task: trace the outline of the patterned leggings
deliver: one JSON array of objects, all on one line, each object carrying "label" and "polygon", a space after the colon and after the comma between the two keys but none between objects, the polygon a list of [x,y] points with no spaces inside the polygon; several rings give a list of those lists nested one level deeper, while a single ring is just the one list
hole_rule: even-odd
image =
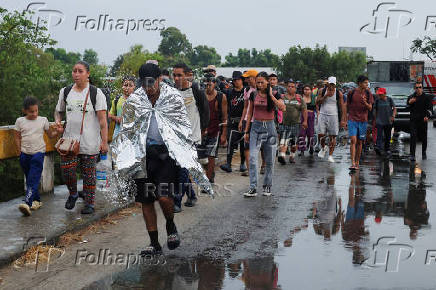
[{"label": "patterned leggings", "polygon": [[83,186],[84,196],[86,204],[92,205],[94,204],[94,200],[96,188],[96,167],[97,159],[98,155],[79,155],[74,157],[66,156],[61,156],[61,164],[62,174],[65,182],[69,191],[70,195],[77,195],[77,179],[76,170],[80,162],[80,168],[83,178]]}]

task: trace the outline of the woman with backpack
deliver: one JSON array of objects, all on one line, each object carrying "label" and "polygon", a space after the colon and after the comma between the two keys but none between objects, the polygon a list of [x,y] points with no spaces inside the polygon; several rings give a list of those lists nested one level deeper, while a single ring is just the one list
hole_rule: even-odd
[{"label": "woman with backpack", "polygon": [[[250,186],[249,190],[243,194],[246,197],[255,197],[257,193],[258,156],[261,146],[263,146],[266,165],[263,188],[263,195],[267,196],[271,196],[272,177],[274,166],[274,162],[277,143],[277,132],[275,126],[275,110],[276,106],[279,110],[286,111],[286,107],[278,94],[273,96],[272,89],[268,83],[268,74],[265,72],[260,72],[256,78],[256,85],[257,89],[250,94],[250,101],[248,106],[247,119],[247,123],[252,125],[245,128],[245,142],[249,142],[250,150],[249,166]],[[252,117],[254,121],[251,123]]]},{"label": "woman with backpack", "polygon": [[[94,201],[96,186],[96,165],[100,153],[105,154],[108,152],[108,133],[106,112],[107,108],[106,98],[102,91],[94,86],[90,85],[89,80],[90,73],[89,64],[83,61],[78,61],[74,66],[72,71],[73,85],[60,90],[59,97],[55,112],[55,118],[58,132],[63,135],[56,147],[61,155],[61,166],[63,177],[69,191],[69,196],[64,207],[69,210],[73,209],[78,197],[76,168],[80,166],[83,179],[83,186],[85,206],[81,211],[82,214],[90,214],[94,213]],[[61,123],[65,114],[66,120],[66,124],[65,129]],[[64,144],[72,144],[67,146]]]}]

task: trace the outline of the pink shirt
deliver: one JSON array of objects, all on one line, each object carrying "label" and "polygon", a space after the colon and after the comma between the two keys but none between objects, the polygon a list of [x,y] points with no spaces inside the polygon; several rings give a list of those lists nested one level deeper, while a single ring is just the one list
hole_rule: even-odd
[{"label": "pink shirt", "polygon": [[[253,115],[252,120],[274,120],[275,114],[274,116],[275,110],[273,109],[269,112],[267,108],[268,107],[267,102],[267,98],[262,97],[256,92],[250,97],[250,101],[254,102],[253,109]],[[279,96],[276,97],[280,98]]]}]

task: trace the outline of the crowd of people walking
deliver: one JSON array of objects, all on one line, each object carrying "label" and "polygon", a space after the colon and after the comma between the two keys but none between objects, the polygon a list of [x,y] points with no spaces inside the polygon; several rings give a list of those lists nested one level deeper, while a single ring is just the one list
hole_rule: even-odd
[{"label": "crowd of people walking", "polygon": [[[241,175],[248,176],[247,189],[243,194],[247,198],[256,197],[258,188],[258,174],[263,175],[262,194],[270,197],[274,192],[273,174],[276,157],[280,167],[297,162],[306,155],[323,160],[327,154],[328,162],[335,163],[334,154],[338,136],[347,129],[350,142],[350,173],[359,172],[362,151],[365,146],[374,146],[376,153],[387,158],[391,156],[390,143],[392,129],[396,114],[395,103],[385,88],[370,89],[369,79],[365,75],[358,76],[355,87],[341,87],[334,75],[310,85],[292,79],[280,80],[277,75],[250,69],[246,71],[233,71],[231,80],[216,75],[216,67],[208,65],[201,80],[194,80],[192,70],[183,62],[172,67],[172,74],[160,68],[156,61],[149,61],[138,70],[139,79],[128,75],[122,79],[121,95],[116,97],[108,104],[103,91],[89,83],[90,69],[86,62],[78,61],[72,69],[73,84],[60,90],[55,113],[55,125],[50,127],[47,118],[38,116],[38,101],[31,97],[25,98],[23,105],[24,117],[17,118],[15,139],[26,181],[27,189],[24,202],[18,209],[27,216],[42,206],[38,191],[45,151],[44,132],[60,139],[56,147],[61,156],[61,169],[69,194],[65,207],[68,211],[73,209],[79,196],[76,171],[79,166],[82,174],[84,206],[81,214],[93,214],[96,185],[96,166],[100,155],[108,153],[108,120],[115,123],[113,152],[117,152],[113,168],[129,169],[129,175],[136,183],[136,201],[142,203],[143,213],[151,243],[144,251],[143,255],[160,253],[162,249],[159,243],[154,202],[158,201],[165,217],[169,249],[178,248],[180,241],[173,215],[182,211],[182,198],[186,195],[185,207],[194,207],[197,202],[197,194],[191,185],[193,181],[201,184],[206,192],[213,193],[212,186],[215,181],[215,163],[219,149],[226,150],[226,161],[218,167],[229,174],[236,170],[232,167],[235,150],[239,149],[238,167]],[[422,139],[422,158],[426,159],[427,137],[427,123],[432,114],[432,98],[423,92],[422,83],[416,82],[415,92],[406,100],[411,112],[410,160],[414,163],[417,138]],[[162,184],[179,185],[162,189]],[[136,152],[128,158],[122,152]],[[203,159],[203,169],[199,163]]]}]

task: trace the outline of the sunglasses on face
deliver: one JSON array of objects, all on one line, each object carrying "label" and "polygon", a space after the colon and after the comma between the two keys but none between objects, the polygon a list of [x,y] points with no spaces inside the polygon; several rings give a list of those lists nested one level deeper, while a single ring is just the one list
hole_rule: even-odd
[{"label": "sunglasses on face", "polygon": [[416,86],[415,89],[422,89],[424,87],[420,86]]}]

